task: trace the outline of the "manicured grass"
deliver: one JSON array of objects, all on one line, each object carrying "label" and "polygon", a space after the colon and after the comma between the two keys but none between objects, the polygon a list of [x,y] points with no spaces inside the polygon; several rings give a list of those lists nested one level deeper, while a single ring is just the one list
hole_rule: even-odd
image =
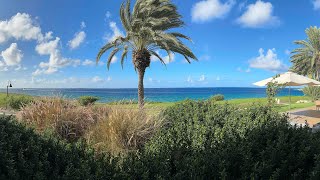
[{"label": "manicured grass", "polygon": [[[283,97],[276,97],[281,100],[280,101],[280,102],[285,104],[277,105],[276,104],[275,109],[281,112],[289,111],[289,109],[293,110],[303,108],[310,107],[314,105],[314,103],[301,103],[297,104],[296,102],[300,100],[309,100],[311,99],[305,96],[292,96],[291,99],[291,107],[290,109],[289,103],[289,99],[288,95]],[[218,101],[217,103],[222,104],[227,103],[240,106],[243,107],[250,105],[254,103],[259,103],[266,104],[267,102],[267,98],[246,98],[244,99],[235,99],[222,101]],[[154,113],[160,112],[161,110],[171,106],[175,104],[174,102],[158,102],[154,103],[149,103],[151,104],[146,103],[145,109],[153,114]],[[127,104],[121,105],[123,104],[119,105],[113,105],[111,106],[116,106],[120,108],[137,108],[137,104]]]},{"label": "manicured grass", "polygon": [[[217,103],[222,104],[227,103],[240,106],[243,107],[247,106],[253,103],[259,103],[266,104],[268,99],[264,98],[247,98],[245,99],[235,99],[222,101],[218,101]],[[156,114],[160,112],[162,110],[175,104],[175,102],[152,102],[148,103],[148,101],[145,106],[145,109],[152,114]],[[305,96],[292,96],[291,99],[292,104],[291,105],[291,110],[303,108],[310,107],[314,105],[314,103],[305,103],[297,104],[296,102],[300,100],[309,100],[311,99]],[[280,102],[285,104],[280,105],[276,105],[275,108],[280,112],[284,112],[289,110],[290,108],[288,104],[289,104],[289,99],[288,95],[283,97],[276,97],[281,100],[280,101]],[[137,104],[136,103],[130,104],[122,104],[110,103],[112,104],[106,103],[112,106],[127,109],[137,108]],[[6,93],[0,93],[0,107],[6,107]],[[10,96],[26,96],[28,95],[14,94],[10,94]],[[103,105],[105,105],[105,103],[97,103],[98,106]]]}]

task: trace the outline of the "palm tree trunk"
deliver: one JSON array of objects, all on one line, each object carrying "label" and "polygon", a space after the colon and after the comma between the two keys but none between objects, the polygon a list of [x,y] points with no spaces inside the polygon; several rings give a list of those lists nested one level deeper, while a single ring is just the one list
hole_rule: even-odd
[{"label": "palm tree trunk", "polygon": [[140,109],[144,107],[144,80],[145,68],[139,68],[138,71],[138,101],[139,107]]},{"label": "palm tree trunk", "polygon": [[149,52],[145,49],[142,50],[133,52],[133,57],[132,59],[135,69],[138,73],[138,104],[140,109],[144,107],[144,77],[146,68],[150,66],[150,58],[151,56]]}]

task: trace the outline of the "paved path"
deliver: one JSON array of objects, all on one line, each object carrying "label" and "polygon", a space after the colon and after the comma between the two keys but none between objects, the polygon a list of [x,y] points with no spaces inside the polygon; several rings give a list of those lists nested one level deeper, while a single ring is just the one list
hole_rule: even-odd
[{"label": "paved path", "polygon": [[308,123],[309,127],[312,127],[317,124],[320,123],[320,111],[318,111],[314,108],[316,107],[308,107],[310,108],[305,108],[301,109],[293,110],[287,113],[289,113],[290,120],[292,124],[305,125],[306,121]]},{"label": "paved path", "polygon": [[0,115],[15,115],[16,113],[15,112],[11,110],[7,110],[2,108],[0,108]]}]

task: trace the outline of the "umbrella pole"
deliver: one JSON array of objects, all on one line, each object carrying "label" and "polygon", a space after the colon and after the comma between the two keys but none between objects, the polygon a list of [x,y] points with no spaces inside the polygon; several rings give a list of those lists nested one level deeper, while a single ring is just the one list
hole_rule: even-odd
[{"label": "umbrella pole", "polygon": [[289,116],[291,112],[290,113],[291,109],[291,86],[289,86]]}]

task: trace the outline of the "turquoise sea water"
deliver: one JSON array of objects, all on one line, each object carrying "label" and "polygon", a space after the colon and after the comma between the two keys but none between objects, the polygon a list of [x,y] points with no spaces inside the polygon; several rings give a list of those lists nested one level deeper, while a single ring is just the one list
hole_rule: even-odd
[{"label": "turquoise sea water", "polygon": [[[266,97],[266,88],[244,88],[222,87],[220,88],[145,88],[145,98],[147,101],[168,102],[173,102],[180,101],[186,99],[192,99],[197,100],[202,99],[206,99],[213,95],[218,94],[223,94],[227,100],[241,98],[255,98]],[[55,96],[59,95],[68,98],[77,98],[85,95],[92,96],[96,96],[100,98],[100,102],[106,102],[122,100],[124,99],[129,100],[137,100],[137,89],[95,89],[77,89],[72,89],[9,89],[9,93],[14,93],[25,94],[35,96]],[[291,95],[296,96],[301,96],[304,94],[297,89],[291,89]],[[289,93],[289,89],[286,88],[279,92],[278,96],[287,96]],[[0,89],[0,92],[6,92],[6,89]]]}]

